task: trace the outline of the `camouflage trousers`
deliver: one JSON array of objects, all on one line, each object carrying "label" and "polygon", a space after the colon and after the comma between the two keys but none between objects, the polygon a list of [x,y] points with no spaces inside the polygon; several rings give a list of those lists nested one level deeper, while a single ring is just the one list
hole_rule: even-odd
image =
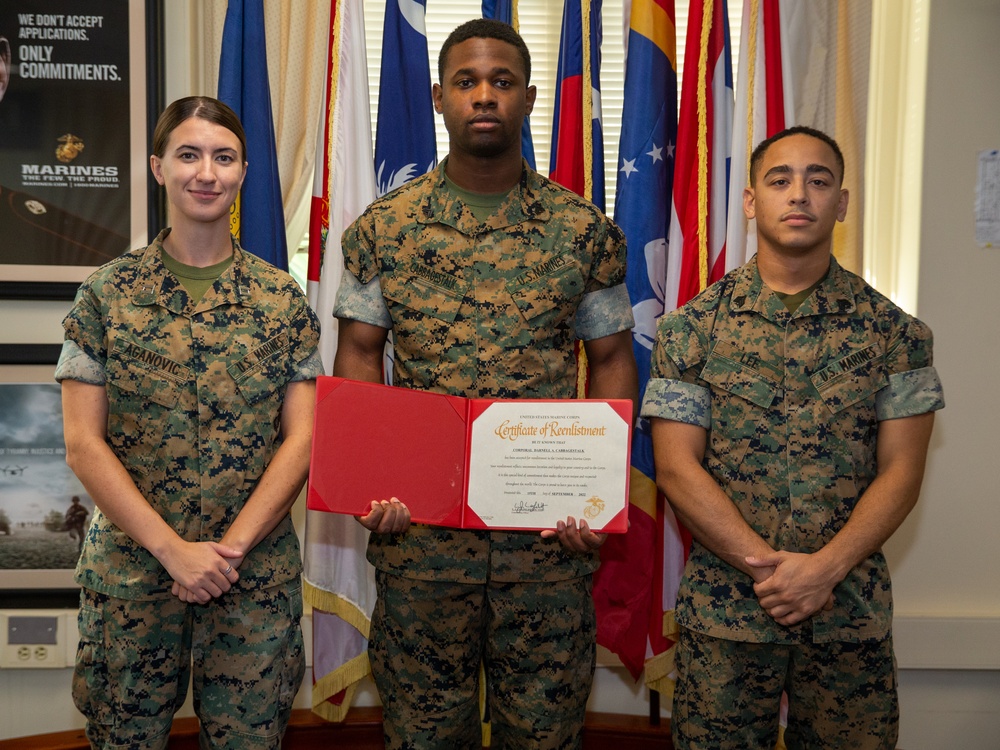
[{"label": "camouflage trousers", "polygon": [[174,714],[184,702],[191,680],[195,710],[200,720],[200,747],[205,748],[279,748],[304,671],[303,641],[300,626],[302,603],[299,581],[262,590],[225,595],[205,605],[188,605],[175,598],[146,601],[122,600],[83,588],[79,618],[80,640],[73,682],[74,703],[87,719],[86,732],[92,748],[165,748]]},{"label": "camouflage trousers", "polygon": [[483,745],[480,706],[480,664],[485,668],[485,703],[493,750],[580,748],[586,705],[592,684],[596,655],[596,625],[589,576],[557,582],[464,584],[406,579],[380,571],[376,575],[378,597],[372,619],[369,653],[373,674],[383,705],[386,746],[390,750],[478,750]]},{"label": "camouflage trousers", "polygon": [[784,738],[787,750],[890,750],[896,746],[899,719],[895,662],[890,637],[878,642],[807,644],[758,644],[719,639],[682,628],[676,654],[677,683],[673,702],[672,723],[673,742],[677,750],[701,749],[773,750],[778,739],[780,702],[783,690],[788,695],[788,715]]}]

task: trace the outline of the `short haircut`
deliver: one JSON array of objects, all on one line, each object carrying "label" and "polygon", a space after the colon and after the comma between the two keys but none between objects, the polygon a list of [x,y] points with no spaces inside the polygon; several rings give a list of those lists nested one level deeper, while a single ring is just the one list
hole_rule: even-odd
[{"label": "short haircut", "polygon": [[214,98],[201,96],[192,96],[175,100],[165,109],[158,118],[153,134],[152,153],[158,157],[163,157],[171,133],[183,122],[193,117],[205,120],[225,128],[237,136],[241,147],[241,161],[246,161],[247,146],[245,132],[238,116],[229,106]]},{"label": "short haircut", "polygon": [[452,31],[442,46],[439,54],[438,63],[439,82],[443,82],[447,56],[453,46],[468,40],[476,38],[495,39],[512,45],[518,52],[522,60],[525,76],[525,84],[529,84],[531,69],[530,53],[522,37],[508,24],[497,20],[482,18],[476,18],[462,24]]},{"label": "short haircut", "polygon": [[800,134],[810,136],[822,141],[832,148],[840,172],[839,179],[842,186],[845,169],[845,162],[841,149],[834,139],[822,131],[806,126],[794,126],[785,129],[764,140],[753,150],[750,161],[749,180],[752,187],[755,183],[757,173],[768,149],[775,143],[787,137]]}]

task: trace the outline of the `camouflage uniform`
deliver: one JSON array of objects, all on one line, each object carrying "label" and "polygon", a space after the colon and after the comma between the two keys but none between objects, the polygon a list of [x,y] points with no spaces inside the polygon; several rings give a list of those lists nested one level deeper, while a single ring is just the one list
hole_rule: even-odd
[{"label": "camouflage uniform", "polygon": [[[446,185],[445,164],[373,204],[344,234],[345,274],[334,315],[391,329],[395,352],[393,382],[397,386],[470,397],[519,398],[575,398],[577,373],[574,342],[604,337],[631,328],[634,321],[624,284],[625,242],[621,231],[595,207],[524,166],[520,182],[483,223]],[[492,739],[501,747],[516,736],[533,737],[534,747],[572,747],[577,741],[592,677],[595,627],[589,577],[599,563],[598,554],[574,554],[535,533],[464,531],[415,525],[404,535],[372,535],[367,556],[378,571],[379,599],[373,619],[371,653],[375,675],[385,703],[389,747],[466,747],[457,736],[478,737],[474,690],[480,658],[485,660],[494,722]],[[430,718],[421,695],[441,695]],[[451,649],[464,651],[457,666]],[[415,721],[422,728],[404,736]]]},{"label": "camouflage uniform", "polygon": [[[762,281],[753,259],[659,322],[650,380],[641,415],[700,425],[710,432],[704,465],[755,531],[776,550],[809,553],[822,548],[841,529],[876,474],[876,441],[879,421],[922,414],[944,407],[940,382],[932,363],[931,330],[833,260],[827,277],[793,314]],[[846,695],[861,685],[885,685],[864,666],[867,658],[832,657],[847,644],[868,644],[881,651],[882,671],[893,671],[890,635],[892,604],[888,570],[882,552],[875,553],[849,573],[834,591],[835,606],[791,627],[779,625],[759,606],[751,579],[694,541],[678,594],[676,619],[703,650],[710,641],[774,644],[793,655],[809,652],[814,662],[826,654],[830,670],[839,668],[842,718],[826,715],[833,724],[851,722]],[[715,693],[720,710],[738,711],[738,692],[760,689],[745,682]],[[785,674],[783,670],[764,710],[776,725],[777,704]],[[682,704],[685,690],[707,677],[698,670],[677,685]],[[791,730],[800,690],[786,683],[791,702]],[[892,722],[895,700],[894,677],[885,716]],[[733,645],[726,653],[744,657],[748,649]],[[735,747],[749,747],[739,735],[731,735]],[[721,717],[697,718],[703,728]],[[729,655],[721,663],[739,669]],[[675,717],[675,732],[687,730]],[[718,655],[702,661],[718,665]]]},{"label": "camouflage uniform", "polygon": [[[130,252],[98,269],[83,285],[65,322],[66,340],[55,377],[106,386],[109,405],[107,441],[141,493],[181,538],[190,541],[219,541],[244,505],[280,444],[280,415],[287,383],[314,378],[323,371],[318,355],[318,322],[293,279],[233,244],[234,261],[199,301],[192,302],[178,280],[165,267],[160,256],[165,229],[149,247]],[[196,703],[216,747],[277,747],[303,668],[299,621],[301,556],[289,515],[243,559],[239,580],[229,592],[206,606],[184,605],[171,595],[171,577],[156,559],[97,510],[90,525],[75,579],[84,588],[80,618],[81,638],[75,692],[93,742],[146,747],[162,746],[173,711],[159,711],[157,700],[182,703],[187,683],[183,679],[166,687],[171,675],[186,675],[190,648],[194,647]],[[227,617],[247,626],[229,623],[225,659],[208,653]],[[135,700],[126,695],[134,683],[154,685],[166,695]],[[128,650],[116,641],[115,617],[130,629]],[[201,682],[218,692],[224,684],[225,699],[209,700]],[[101,655],[116,649],[120,657],[113,670]],[[247,705],[247,695],[259,695],[273,705]],[[273,614],[260,625],[261,612]]]}]

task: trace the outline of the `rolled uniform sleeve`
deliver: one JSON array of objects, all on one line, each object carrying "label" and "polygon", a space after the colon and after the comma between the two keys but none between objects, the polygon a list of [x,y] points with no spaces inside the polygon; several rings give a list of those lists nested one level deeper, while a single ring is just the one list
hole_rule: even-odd
[{"label": "rolled uniform sleeve", "polygon": [[103,365],[85,353],[75,341],[65,340],[63,344],[55,372],[55,381],[60,382],[67,380],[72,380],[94,385],[106,385],[106,374]]},{"label": "rolled uniform sleeve", "polygon": [[691,424],[710,429],[711,425],[711,391],[695,381],[696,366],[705,360],[705,349],[695,331],[678,314],[670,314],[660,319],[652,356],[650,375],[640,412],[641,416],[647,418],[659,418]]},{"label": "rolled uniform sleeve", "polygon": [[579,338],[586,341],[600,338],[634,328],[635,324],[627,289],[623,283],[616,286],[587,293],[581,301],[576,313],[576,331]]},{"label": "rolled uniform sleeve", "polygon": [[930,328],[919,319],[912,319],[889,346],[885,358],[886,369],[888,373],[888,384],[876,395],[876,413],[878,421],[908,417],[938,410],[945,406],[941,381],[932,361],[933,337]]},{"label": "rolled uniform sleeve", "polygon": [[626,268],[626,240],[622,230],[611,220],[603,216],[602,229],[598,234],[595,240],[590,277],[587,286],[588,292],[601,288],[610,288],[624,283]]},{"label": "rolled uniform sleeve", "polygon": [[392,329],[392,321],[382,293],[380,282],[377,275],[364,285],[350,270],[345,270],[340,283],[333,312],[333,317],[359,321],[387,329]]}]

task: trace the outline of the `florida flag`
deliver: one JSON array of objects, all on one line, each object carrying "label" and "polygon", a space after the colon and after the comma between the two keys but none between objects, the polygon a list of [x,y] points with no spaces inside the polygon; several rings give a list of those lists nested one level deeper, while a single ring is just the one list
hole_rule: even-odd
[{"label": "florida flag", "polygon": [[[673,181],[677,123],[676,34],[674,0],[633,0],[629,11],[622,132],[619,145],[615,219],[626,235],[628,244],[627,284],[636,323],[633,333],[633,350],[636,358],[641,401],[648,380],[656,323],[665,308],[667,238],[671,219],[670,198]],[[645,666],[647,685],[663,692],[670,669],[668,650],[671,644],[664,636],[664,570],[669,570],[668,578],[678,578],[684,561],[684,546],[671,513],[656,489],[649,421],[640,419],[633,436],[628,535],[610,535],[601,550],[602,563],[594,578],[594,597],[598,620],[598,643],[615,653],[636,680]]]},{"label": "florida flag", "polygon": [[550,178],[591,201],[603,211],[605,207],[603,149],[600,88],[601,0],[565,0],[564,5],[556,83],[550,171]]},{"label": "florida flag", "polygon": [[[341,247],[341,233],[376,197],[362,0],[335,0],[331,9],[327,99],[321,113],[320,132],[310,222],[308,297],[322,324],[320,347],[326,371],[331,373],[337,340],[337,326],[332,314],[335,295],[344,271]],[[307,510],[306,523],[304,597],[313,608],[313,711],[328,720],[341,721],[349,708],[357,683],[370,672],[366,649],[371,615],[375,600],[374,573],[364,556],[368,533],[353,517]]]}]

